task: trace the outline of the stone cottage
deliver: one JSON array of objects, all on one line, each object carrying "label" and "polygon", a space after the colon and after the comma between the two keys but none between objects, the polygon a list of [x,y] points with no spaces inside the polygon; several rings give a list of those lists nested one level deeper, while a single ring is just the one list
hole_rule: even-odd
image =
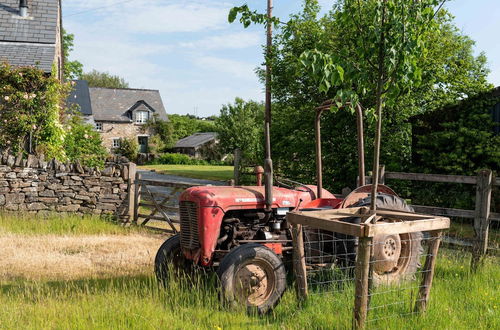
[{"label": "stone cottage", "polygon": [[86,121],[95,125],[96,130],[100,132],[103,140],[103,145],[111,151],[120,146],[120,139],[125,138],[134,139],[139,143],[139,153],[148,153],[148,145],[151,132],[144,128],[144,124],[151,119],[158,118],[164,120],[168,119],[160,94],[158,90],[125,88],[107,88],[89,87],[86,81],[80,80],[75,82],[74,88],[68,99],[68,103],[73,103],[78,105],[79,109]]},{"label": "stone cottage", "polygon": [[62,53],[61,10],[61,0],[2,0],[0,3],[0,62],[7,62],[14,66],[36,66],[42,70],[47,74],[52,74],[53,66],[55,69],[55,74],[58,79],[62,80],[62,68],[63,64]]}]

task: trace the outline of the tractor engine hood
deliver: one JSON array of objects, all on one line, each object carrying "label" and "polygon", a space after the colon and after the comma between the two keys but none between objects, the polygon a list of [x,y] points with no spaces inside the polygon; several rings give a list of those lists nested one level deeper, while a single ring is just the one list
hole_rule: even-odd
[{"label": "tractor engine hood", "polygon": [[[180,197],[180,201],[191,201],[196,203],[200,207],[217,207],[222,209],[223,211],[254,208],[257,209],[265,207],[264,186],[200,186],[198,187],[192,187],[184,191]],[[273,208],[294,208],[300,204],[306,204],[316,198],[316,186],[308,186],[306,187],[301,187],[296,190],[276,187],[273,188]],[[335,198],[332,194],[323,189],[323,194],[324,198]]]}]

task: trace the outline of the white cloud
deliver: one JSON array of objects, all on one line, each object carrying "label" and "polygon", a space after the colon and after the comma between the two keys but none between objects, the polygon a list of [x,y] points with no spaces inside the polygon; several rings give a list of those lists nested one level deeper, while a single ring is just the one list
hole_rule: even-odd
[{"label": "white cloud", "polygon": [[208,37],[203,39],[190,42],[186,42],[179,44],[183,47],[194,49],[210,50],[211,49],[238,49],[257,46],[262,43],[261,36],[258,32],[237,32],[235,33],[231,33],[220,35]]},{"label": "white cloud", "polygon": [[[121,1],[106,1],[99,4],[92,0],[93,7],[88,4],[82,6],[73,2],[69,8],[65,13],[69,17],[79,17],[74,15],[80,11],[87,11],[96,8],[92,13],[102,19],[96,23],[111,29],[115,29],[122,32],[139,33],[158,33],[191,32],[210,30],[219,28],[227,23],[227,16],[230,6],[228,3],[203,1],[175,2],[170,1],[166,3],[155,1],[138,1],[119,3]],[[116,5],[109,5],[115,3]]]}]

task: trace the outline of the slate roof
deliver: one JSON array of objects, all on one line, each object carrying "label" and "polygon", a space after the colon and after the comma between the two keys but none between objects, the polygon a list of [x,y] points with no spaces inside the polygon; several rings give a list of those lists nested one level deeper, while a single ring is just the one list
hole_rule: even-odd
[{"label": "slate roof", "polygon": [[87,80],[75,80],[74,83],[75,83],[69,95],[68,94],[67,102],[68,106],[75,104],[78,106],[78,110],[85,116],[89,116],[92,115],[92,109],[90,100],[90,96],[88,84]]},{"label": "slate roof", "polygon": [[2,0],[0,4],[0,61],[7,61],[13,65],[36,65],[46,72],[50,72],[52,63],[54,61],[56,40],[58,36],[57,31],[58,10],[59,0],[28,0],[28,17],[24,18],[19,16],[19,0]]},{"label": "slate roof", "polygon": [[217,138],[217,134],[214,132],[205,132],[203,133],[196,133],[192,135],[179,140],[175,145],[174,148],[194,148],[200,146]]},{"label": "slate roof", "polygon": [[117,89],[90,87],[89,89],[92,108],[92,113],[96,121],[128,122],[132,122],[130,111],[142,107],[150,110],[159,115],[159,119],[168,120],[166,113],[160,94],[158,90],[140,89]]}]

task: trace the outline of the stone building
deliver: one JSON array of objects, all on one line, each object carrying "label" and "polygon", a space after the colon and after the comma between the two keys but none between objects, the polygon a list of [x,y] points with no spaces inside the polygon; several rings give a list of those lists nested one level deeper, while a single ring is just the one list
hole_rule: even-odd
[{"label": "stone building", "polygon": [[79,109],[86,121],[95,125],[97,131],[101,133],[103,145],[111,151],[119,146],[120,139],[127,138],[136,140],[139,145],[139,153],[148,153],[148,145],[151,132],[144,128],[144,124],[150,119],[157,118],[164,120],[168,119],[160,94],[158,90],[145,89],[119,88],[121,89],[89,87],[86,81],[80,80],[75,82],[74,88],[68,99],[68,103],[73,103],[78,105]]},{"label": "stone building", "polygon": [[62,75],[63,58],[62,60],[61,4],[61,0],[2,0],[0,3],[0,62],[7,62],[14,66],[36,66],[48,74],[52,74],[53,66],[55,69],[55,74],[61,81]]}]

